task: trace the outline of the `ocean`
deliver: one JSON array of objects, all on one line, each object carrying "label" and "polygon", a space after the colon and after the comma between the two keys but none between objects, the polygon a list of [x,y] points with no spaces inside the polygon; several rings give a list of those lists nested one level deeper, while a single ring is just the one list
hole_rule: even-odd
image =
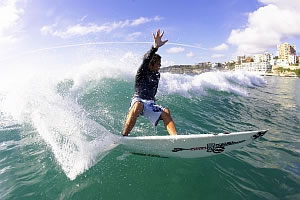
[{"label": "ocean", "polygon": [[[262,138],[243,148],[224,154],[195,159],[160,158],[130,154],[122,151],[118,148],[109,149],[110,145],[119,140],[133,92],[134,74],[141,59],[135,59],[129,64],[121,60],[123,67],[117,67],[114,62],[92,62],[63,75],[58,75],[53,72],[35,74],[33,70],[18,74],[13,74],[1,79],[0,94],[0,199],[152,199],[213,199],[293,200],[300,199],[300,78],[264,77],[249,73],[233,72],[209,72],[197,75],[170,74],[166,73],[162,74],[157,96],[158,103],[170,109],[179,134],[200,134],[268,129],[268,133]],[[156,129],[141,116],[130,136],[168,135],[161,121]]]}]

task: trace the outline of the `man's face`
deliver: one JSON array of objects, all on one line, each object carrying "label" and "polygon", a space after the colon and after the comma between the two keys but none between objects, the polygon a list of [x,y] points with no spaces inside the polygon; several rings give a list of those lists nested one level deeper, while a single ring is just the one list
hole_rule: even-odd
[{"label": "man's face", "polygon": [[155,64],[150,66],[150,68],[149,66],[150,70],[155,72],[159,71],[161,64],[161,60],[158,60]]}]

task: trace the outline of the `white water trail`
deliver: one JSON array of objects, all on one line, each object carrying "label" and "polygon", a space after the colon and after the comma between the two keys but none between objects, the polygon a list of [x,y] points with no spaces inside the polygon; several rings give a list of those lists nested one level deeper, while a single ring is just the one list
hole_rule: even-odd
[{"label": "white water trail", "polygon": [[1,92],[3,98],[0,102],[0,111],[10,116],[20,123],[30,123],[37,131],[40,136],[50,148],[57,162],[68,178],[73,180],[100,160],[109,152],[109,150],[115,147],[119,137],[111,133],[102,126],[94,121],[88,118],[88,114],[72,99],[60,96],[57,92],[57,84],[59,80],[54,77],[43,77],[40,75],[38,76],[28,77],[22,80],[21,79],[13,81],[10,86],[6,86],[6,90]]}]

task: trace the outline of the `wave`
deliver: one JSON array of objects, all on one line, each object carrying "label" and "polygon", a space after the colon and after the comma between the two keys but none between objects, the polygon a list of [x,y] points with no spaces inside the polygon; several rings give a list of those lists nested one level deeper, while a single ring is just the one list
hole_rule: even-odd
[{"label": "wave", "polygon": [[[24,76],[24,73],[14,73],[1,80],[0,93],[0,119],[6,119],[1,121],[1,127],[14,127],[16,123],[22,124],[27,123],[31,124],[41,137],[48,145],[54,156],[57,162],[68,177],[72,180],[103,158],[118,141],[119,137],[107,130],[105,127],[89,117],[89,113],[78,103],[78,97],[92,86],[91,83],[107,79],[120,79],[132,82],[132,87],[135,73],[140,62],[140,58],[131,52],[127,52],[121,56],[108,57],[100,56],[76,67],[76,70],[65,70],[63,74],[61,70],[55,73],[45,69],[40,72],[33,70],[26,73],[31,75]],[[175,94],[190,98],[197,96],[206,95],[210,90],[226,92],[244,96],[247,95],[247,87],[263,86],[265,82],[262,77],[252,74],[232,72],[209,72],[197,75],[162,74],[158,91],[158,95],[170,95]]]}]

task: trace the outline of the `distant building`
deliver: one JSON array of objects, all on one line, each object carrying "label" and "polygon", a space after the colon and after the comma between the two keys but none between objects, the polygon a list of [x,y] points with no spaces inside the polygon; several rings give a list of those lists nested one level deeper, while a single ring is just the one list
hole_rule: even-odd
[{"label": "distant building", "polygon": [[213,69],[220,70],[221,70],[225,69],[225,65],[222,63],[212,63],[212,65],[211,65]]},{"label": "distant building", "polygon": [[245,62],[246,56],[245,55],[243,56],[237,56],[236,62],[239,63]]},{"label": "distant building", "polygon": [[288,63],[291,64],[295,65],[297,62],[297,56],[295,55],[289,55],[288,58]]},{"label": "distant building", "polygon": [[253,56],[254,60],[254,62],[263,62],[263,55],[261,54],[257,54]]},{"label": "distant building", "polygon": [[247,56],[245,60],[246,63],[253,62],[254,61],[252,57],[248,56]]},{"label": "distant building", "polygon": [[212,65],[212,63],[210,62],[200,62],[202,63],[197,63],[196,66],[203,67],[211,67]]},{"label": "distant building", "polygon": [[272,70],[272,64],[271,66],[270,62],[250,62],[248,63],[242,63],[238,65],[235,65],[235,71],[247,71],[251,72],[266,73],[270,73]]},{"label": "distant building", "polygon": [[225,62],[225,70],[234,70],[235,68],[235,66],[236,62],[232,60],[231,61]]},{"label": "distant building", "polygon": [[263,54],[258,54],[254,55],[253,60],[254,58],[254,62],[271,62],[273,59],[273,54],[266,52]]},{"label": "distant building", "polygon": [[296,55],[296,46],[294,45],[292,45],[288,43],[282,43],[284,44],[277,45],[277,52],[279,59],[282,59],[289,60],[289,55]]},{"label": "distant building", "polygon": [[274,62],[272,63],[271,64],[275,66],[288,67],[289,67],[289,63],[287,59],[274,59]]},{"label": "distant building", "polygon": [[272,53],[265,52],[263,55],[263,62],[271,62],[272,61],[274,57]]}]

